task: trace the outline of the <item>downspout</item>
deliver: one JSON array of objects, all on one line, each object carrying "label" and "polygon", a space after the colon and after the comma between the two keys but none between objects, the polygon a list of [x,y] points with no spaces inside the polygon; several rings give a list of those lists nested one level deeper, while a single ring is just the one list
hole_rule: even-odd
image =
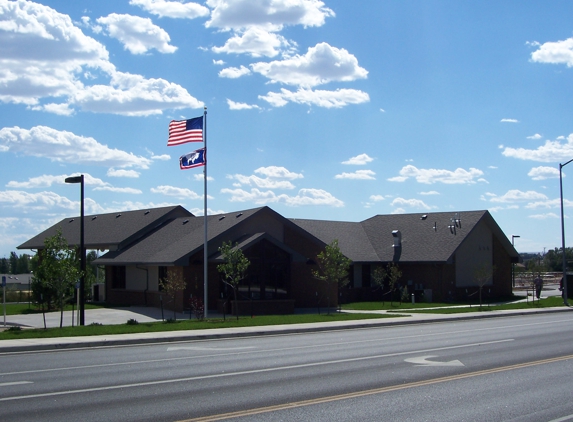
[{"label": "downspout", "polygon": [[146,271],[146,288],[144,291],[144,302],[145,306],[148,306],[147,299],[147,294],[149,287],[149,270],[146,268],[140,267],[136,265],[136,268],[142,270]]}]

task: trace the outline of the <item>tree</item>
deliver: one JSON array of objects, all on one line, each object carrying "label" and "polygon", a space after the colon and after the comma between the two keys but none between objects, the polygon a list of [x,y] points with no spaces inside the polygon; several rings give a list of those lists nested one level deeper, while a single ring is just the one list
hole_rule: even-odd
[{"label": "tree", "polygon": [[8,274],[9,272],[9,264],[8,259],[6,259],[5,257],[0,259],[0,273],[3,274]]},{"label": "tree", "polygon": [[485,262],[479,266],[475,269],[474,274],[474,278],[476,283],[479,288],[479,292],[480,310],[482,306],[482,290],[485,285],[492,279],[494,270],[493,266]]},{"label": "tree", "polygon": [[170,268],[167,271],[167,276],[161,279],[159,284],[167,296],[168,295],[173,303],[173,310],[174,314],[173,319],[176,320],[176,297],[178,292],[182,292],[186,286],[186,282],[181,270],[182,269]]},{"label": "tree", "polygon": [[11,251],[9,261],[10,273],[13,274],[17,274],[18,261],[18,257],[16,253]]},{"label": "tree", "polygon": [[[218,250],[222,254],[224,262],[218,265],[217,269],[223,276],[223,282],[232,288],[234,300],[237,301],[237,288],[241,280],[245,277],[246,271],[250,264],[249,258],[245,257],[242,250],[238,248],[238,244],[233,245],[230,241],[228,242],[224,242]],[[235,307],[237,319],[239,315],[238,308],[238,302]]]},{"label": "tree", "polygon": [[[330,290],[330,285],[335,285],[339,288],[344,287],[349,281],[348,277],[349,273],[349,269],[352,261],[342,254],[338,245],[338,240],[334,239],[329,245],[326,245],[325,250],[320,252],[317,256],[319,270],[312,270],[313,277],[326,282]],[[330,295],[327,295],[328,314],[330,312]]]},{"label": "tree", "polygon": [[60,329],[63,325],[63,314],[66,298],[70,296],[73,291],[73,287],[82,274],[79,268],[79,262],[75,249],[68,247],[66,239],[62,235],[60,228],[54,236],[46,238],[44,242],[45,248],[40,251],[41,257],[38,267],[34,275],[33,280],[39,282],[34,284],[44,289],[48,289],[53,296],[55,304],[61,313],[60,322]]},{"label": "tree", "polygon": [[398,284],[398,280],[402,277],[402,272],[399,268],[397,264],[393,263],[388,263],[385,267],[381,266],[377,266],[374,270],[372,274],[372,280],[375,285],[383,288],[385,280],[388,279],[388,292],[384,294],[389,294],[392,302],[393,300],[394,294],[397,290]]}]

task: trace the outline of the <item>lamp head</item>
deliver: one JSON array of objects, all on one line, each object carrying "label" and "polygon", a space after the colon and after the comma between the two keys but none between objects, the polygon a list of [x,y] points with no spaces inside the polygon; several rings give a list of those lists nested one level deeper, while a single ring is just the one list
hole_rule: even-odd
[{"label": "lamp head", "polygon": [[81,183],[82,179],[82,176],[75,176],[73,177],[68,177],[65,179],[65,183]]}]

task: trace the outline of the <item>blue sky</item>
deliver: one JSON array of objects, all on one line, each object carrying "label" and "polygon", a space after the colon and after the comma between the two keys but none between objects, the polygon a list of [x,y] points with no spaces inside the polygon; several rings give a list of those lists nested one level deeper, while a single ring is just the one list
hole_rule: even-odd
[{"label": "blue sky", "polygon": [[[510,239],[513,234],[518,252],[541,252],[561,245],[558,165],[573,158],[573,3],[569,1],[500,1],[492,2],[428,1],[208,0],[204,2],[153,0],[44,1],[0,0],[0,256],[8,256],[18,245],[63,218],[79,215],[79,187],[63,183],[66,176],[85,174],[86,215],[179,204],[200,216],[203,212],[203,169],[179,170],[178,157],[204,145],[197,143],[166,147],[169,120],[198,117],[207,106],[208,208],[211,214],[267,205],[286,217],[359,221],[377,214],[455,212],[467,210],[488,209]],[[573,165],[564,168],[565,215],[573,216]],[[566,236],[573,243],[573,220],[566,218]]]}]

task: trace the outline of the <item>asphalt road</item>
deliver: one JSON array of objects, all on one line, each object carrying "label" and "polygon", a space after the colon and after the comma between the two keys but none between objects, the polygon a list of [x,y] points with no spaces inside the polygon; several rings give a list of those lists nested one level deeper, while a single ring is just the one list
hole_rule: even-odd
[{"label": "asphalt road", "polygon": [[540,315],[313,333],[147,345],[4,354],[0,355],[0,421],[172,421],[176,420],[369,421],[389,420],[412,421],[558,421],[573,420],[573,313],[557,313]]}]

